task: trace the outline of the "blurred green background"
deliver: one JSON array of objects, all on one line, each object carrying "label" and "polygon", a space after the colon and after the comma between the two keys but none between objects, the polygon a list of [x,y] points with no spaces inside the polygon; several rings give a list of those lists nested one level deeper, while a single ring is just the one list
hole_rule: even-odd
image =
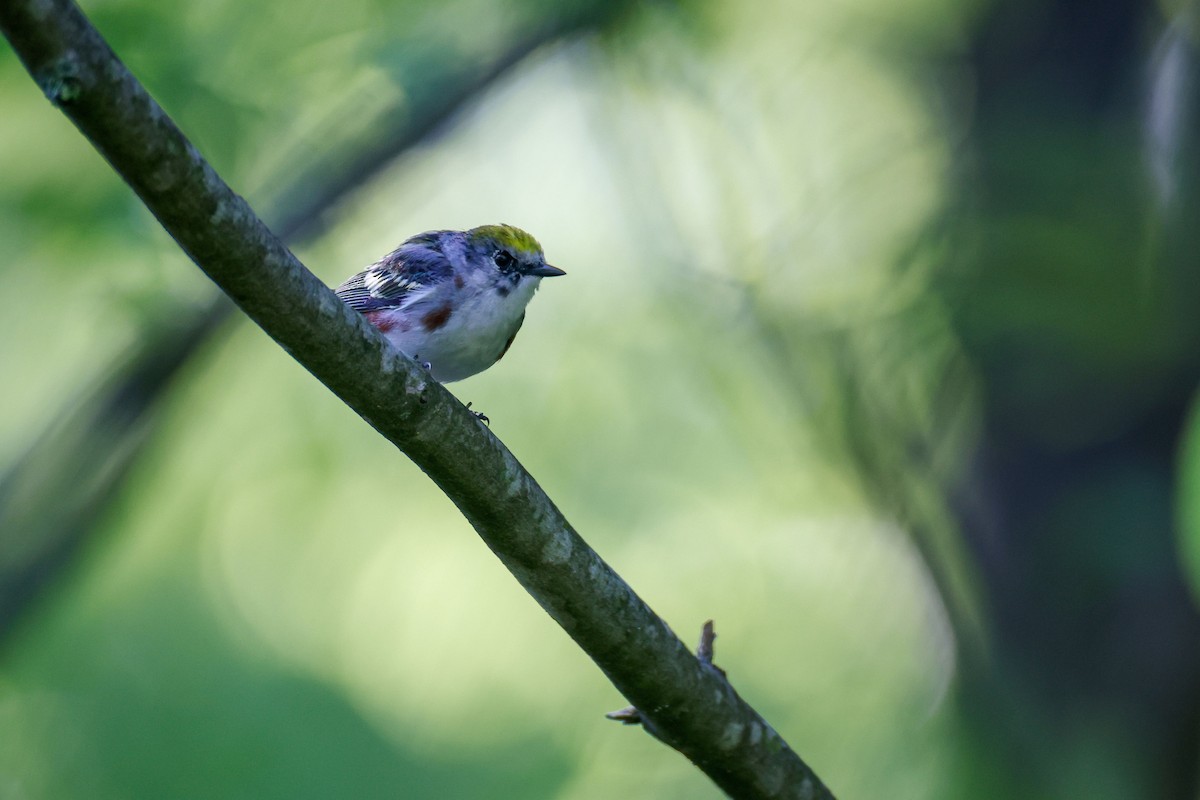
[{"label": "blurred green background", "polygon": [[[718,664],[842,798],[1197,798],[1200,769],[1200,419],[1194,410],[1200,365],[1200,243],[1197,239],[1196,10],[1189,2],[924,0],[606,2],[353,0],[280,4],[98,0],[84,10],[223,176],[334,286],[417,231],[508,221],[532,231],[569,277],[544,286],[512,351],[498,368],[450,388],[477,407],[589,541],[688,642],[714,617]],[[7,46],[0,47],[0,725],[0,798],[717,798],[701,772],[670,750],[601,716],[626,703],[505,571],[427,479],[252,326],[214,304],[214,290],[69,123],[48,105]]]}]

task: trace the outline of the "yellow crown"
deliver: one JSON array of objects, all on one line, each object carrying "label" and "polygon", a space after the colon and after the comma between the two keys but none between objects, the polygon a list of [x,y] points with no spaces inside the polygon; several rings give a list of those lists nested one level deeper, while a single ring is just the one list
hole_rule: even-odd
[{"label": "yellow crown", "polygon": [[538,241],[530,234],[516,227],[505,224],[487,225],[474,228],[466,232],[469,239],[473,242],[478,242],[482,240],[490,240],[502,247],[515,253],[530,256],[539,256],[543,254],[542,248]]}]

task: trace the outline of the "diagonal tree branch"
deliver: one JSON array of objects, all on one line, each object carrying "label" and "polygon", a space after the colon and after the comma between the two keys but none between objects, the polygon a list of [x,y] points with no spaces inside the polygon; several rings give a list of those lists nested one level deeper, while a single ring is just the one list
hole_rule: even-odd
[{"label": "diagonal tree branch", "polygon": [[[176,321],[170,328],[142,337],[120,363],[105,372],[108,377],[78,400],[69,401],[21,457],[0,476],[0,650],[49,584],[69,566],[138,458],[142,445],[153,436],[157,406],[188,358],[236,309],[224,295],[217,294],[199,310],[186,306],[162,316]],[[545,44],[578,31],[599,28],[621,12],[623,3],[607,2],[567,10],[519,37],[490,61],[478,64],[457,59],[427,87],[406,87],[405,100],[384,111],[366,139],[348,142],[303,170],[272,202],[275,235],[289,242],[318,236],[328,219],[327,211],[414,145],[445,125],[464,105]]]},{"label": "diagonal tree branch", "polygon": [[390,347],[379,333],[306,270],[213,170],[117,58],[82,13],[70,0],[0,0],[0,27],[47,98],[60,108],[129,184],[194,262],[283,348],[425,471],[455,504],[513,575],[598,665],[663,740],[687,756],[726,792],[737,797],[831,797],[829,791],[787,744],[734,690],[719,672],[697,660],[669,628],[579,536],[512,454],[421,367]]}]

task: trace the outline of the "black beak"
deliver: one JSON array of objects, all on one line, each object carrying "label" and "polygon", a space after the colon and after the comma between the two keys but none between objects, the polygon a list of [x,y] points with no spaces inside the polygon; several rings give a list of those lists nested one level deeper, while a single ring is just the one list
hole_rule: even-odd
[{"label": "black beak", "polygon": [[565,275],[565,271],[556,267],[547,264],[543,264],[532,269],[528,270],[528,274],[541,277],[553,277]]}]

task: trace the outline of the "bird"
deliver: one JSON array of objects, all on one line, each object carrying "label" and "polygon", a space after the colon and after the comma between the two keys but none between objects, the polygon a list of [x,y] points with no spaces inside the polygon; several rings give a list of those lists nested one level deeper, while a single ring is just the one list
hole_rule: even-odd
[{"label": "bird", "polygon": [[512,225],[494,224],[463,230],[432,230],[412,236],[387,255],[344,282],[334,291],[343,302],[363,315],[397,349],[423,365],[441,383],[458,381],[486,370],[505,356],[523,323],[527,306],[543,278],[566,275],[565,271],[546,262],[542,247],[532,235]]}]

